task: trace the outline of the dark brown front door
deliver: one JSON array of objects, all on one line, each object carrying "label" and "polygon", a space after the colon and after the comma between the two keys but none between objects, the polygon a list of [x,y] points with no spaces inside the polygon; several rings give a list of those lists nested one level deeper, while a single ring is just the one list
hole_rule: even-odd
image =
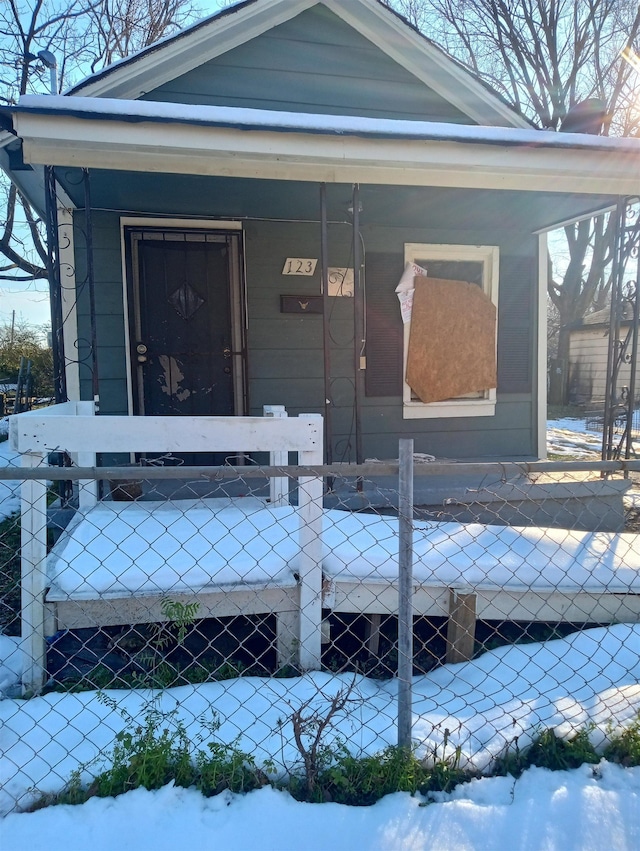
[{"label": "dark brown front door", "polygon": [[132,261],[134,268],[132,359],[136,375],[135,407],[138,414],[155,415],[223,416],[235,414],[231,273],[233,235],[209,233],[137,232],[132,233]]}]

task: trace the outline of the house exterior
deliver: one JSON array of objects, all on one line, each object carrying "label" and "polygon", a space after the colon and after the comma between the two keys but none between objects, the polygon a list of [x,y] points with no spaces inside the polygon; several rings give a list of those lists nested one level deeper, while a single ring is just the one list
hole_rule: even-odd
[{"label": "house exterior", "polygon": [[[530,459],[544,456],[546,405],[546,232],[554,226],[615,204],[616,198],[640,192],[640,142],[537,131],[461,65],[443,53],[379,0],[246,0],[88,78],[62,96],[28,96],[2,111],[1,163],[28,198],[43,212],[48,204],[60,285],[55,309],[63,343],[67,397],[99,400],[100,415],[258,415],[266,403],[325,416],[326,459],[330,462],[396,457],[398,436],[413,436],[416,451],[458,459]],[[426,269],[428,278],[459,283],[417,317],[403,323],[396,287],[408,262]],[[405,380],[407,364],[416,359],[421,381],[434,373],[447,376],[439,398],[424,401]],[[487,368],[482,386],[457,384],[481,356]],[[476,326],[473,306],[478,289],[489,321]],[[427,335],[431,346],[418,358],[414,343]],[[448,397],[446,387],[466,388]]]}]

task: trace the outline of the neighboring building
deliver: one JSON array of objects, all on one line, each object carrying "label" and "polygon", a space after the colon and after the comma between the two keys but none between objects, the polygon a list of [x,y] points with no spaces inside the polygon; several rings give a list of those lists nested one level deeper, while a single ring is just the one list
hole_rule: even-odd
[{"label": "neighboring building", "polygon": [[[616,197],[640,193],[640,141],[537,131],[467,70],[377,0],[247,0],[91,76],[63,96],[28,96],[1,110],[0,161],[37,209],[45,208],[44,174],[55,178],[69,397],[90,398],[98,388],[101,414],[260,414],[264,404],[284,404],[291,414],[317,411],[325,416],[330,461],[396,457],[398,436],[414,436],[416,451],[454,458],[536,458],[544,455],[546,410],[546,230],[616,202]],[[417,288],[413,320],[403,325],[395,289],[407,261],[426,267],[432,281]],[[323,302],[321,291],[324,252],[330,289]],[[404,381],[405,368],[413,372],[421,397]],[[94,328],[89,294],[95,286]]]},{"label": "neighboring building", "polygon": [[[583,321],[574,325],[570,332],[569,377],[569,401],[574,404],[603,406],[606,395],[608,350],[609,350],[610,308],[606,308],[586,316]],[[631,307],[626,303],[624,314],[620,322],[620,337],[623,342],[631,332],[632,326]],[[621,389],[629,385],[631,366],[630,357],[620,364],[617,386]],[[630,356],[631,336],[629,336],[628,352]]]}]

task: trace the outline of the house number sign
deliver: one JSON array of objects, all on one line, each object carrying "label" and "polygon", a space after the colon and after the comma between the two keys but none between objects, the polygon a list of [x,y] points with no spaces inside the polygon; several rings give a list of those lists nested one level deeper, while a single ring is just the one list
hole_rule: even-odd
[{"label": "house number sign", "polygon": [[304,276],[311,276],[314,274],[318,260],[311,258],[286,258],[284,266],[281,275]]}]

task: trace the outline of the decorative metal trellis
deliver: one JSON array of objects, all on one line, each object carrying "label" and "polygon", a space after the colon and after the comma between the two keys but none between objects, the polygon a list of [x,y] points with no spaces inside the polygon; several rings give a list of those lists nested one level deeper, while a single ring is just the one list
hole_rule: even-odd
[{"label": "decorative metal trellis", "polygon": [[[59,211],[69,205],[56,179],[56,169],[51,166],[45,166],[45,194],[47,241],[47,269],[51,307],[52,342],[55,398],[57,403],[67,401],[67,369],[70,364],[76,363],[89,370],[91,378],[92,396],[97,405],[99,397],[97,328],[94,265],[93,230],[90,171],[83,168],[78,174],[68,171],[67,182],[81,191],[84,202],[84,220],[78,214],[73,217],[73,229],[80,241],[84,243],[84,278],[78,276],[74,258],[61,261],[61,253],[70,249],[70,239],[65,230],[68,224],[60,220]],[[69,320],[69,303],[75,304],[85,289],[87,294],[89,319],[89,339],[74,339],[74,346],[65,345],[65,325]],[[63,292],[70,285],[62,282],[64,276],[73,281],[72,292],[67,292],[67,304],[65,308]],[[81,349],[89,350],[81,354]]]},{"label": "decorative metal trellis", "polygon": [[[640,325],[640,313],[638,299],[638,286],[640,279],[640,207],[638,198],[627,197],[620,200],[616,208],[616,225],[614,239],[609,337],[605,402],[603,424],[602,456],[604,460],[628,458],[635,454],[633,440],[638,428],[634,423],[636,392],[638,333]],[[621,385],[621,372],[623,365],[629,365],[629,383]],[[622,320],[628,318],[632,321],[623,325]]]}]

